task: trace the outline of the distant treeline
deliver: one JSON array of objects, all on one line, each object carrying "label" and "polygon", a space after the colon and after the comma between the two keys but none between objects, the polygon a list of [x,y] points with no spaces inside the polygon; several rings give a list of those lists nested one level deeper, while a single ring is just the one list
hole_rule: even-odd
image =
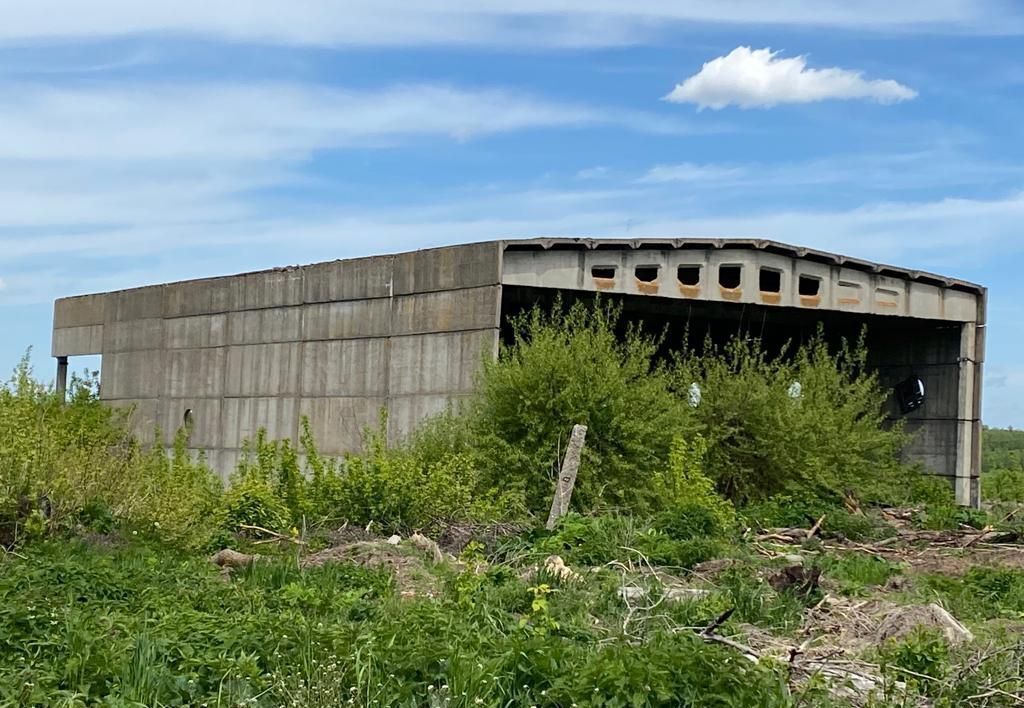
[{"label": "distant treeline", "polygon": [[998,470],[1024,471],[1024,430],[985,428],[983,436],[983,467],[985,472],[990,472]]}]

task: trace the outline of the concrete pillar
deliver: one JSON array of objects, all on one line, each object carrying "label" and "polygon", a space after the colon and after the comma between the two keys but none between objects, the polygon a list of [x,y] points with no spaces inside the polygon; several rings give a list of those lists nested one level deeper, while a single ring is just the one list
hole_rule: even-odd
[{"label": "concrete pillar", "polygon": [[68,366],[68,357],[64,356],[57,356],[56,393],[64,400],[66,397]]},{"label": "concrete pillar", "polygon": [[980,454],[982,369],[984,356],[984,325],[965,323],[961,331],[960,362],[957,423],[958,431],[955,489],[957,503],[966,506],[978,507],[980,503],[979,485],[981,466]]}]

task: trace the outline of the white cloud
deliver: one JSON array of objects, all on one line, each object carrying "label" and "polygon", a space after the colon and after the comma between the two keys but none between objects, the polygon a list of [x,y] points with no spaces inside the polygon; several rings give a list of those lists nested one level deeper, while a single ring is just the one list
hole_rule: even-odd
[{"label": "white cloud", "polygon": [[3,4],[0,41],[67,39],[163,34],[190,35],[231,41],[332,46],[396,46],[453,44],[538,46],[543,45],[578,46],[624,44],[650,37],[681,23],[739,24],[853,28],[870,30],[1008,33],[1021,31],[1021,19],[1010,14],[1001,0],[906,0],[896,3],[886,0],[816,0],[812,3],[805,0],[671,0],[496,0],[354,0],[248,0],[244,2],[197,0],[34,0],[27,2],[8,0]]},{"label": "white cloud", "polygon": [[865,79],[862,72],[838,68],[813,69],[806,66],[806,57],[781,58],[769,48],[757,49],[741,46],[729,53],[705,63],[700,71],[679,84],[664,99],[677,103],[695,103],[701,108],[721,109],[733,104],[744,108],[769,107],[784,103],[805,103],[836,99],[864,99],[886,104],[912,99],[917,95],[915,91],[893,80]]}]

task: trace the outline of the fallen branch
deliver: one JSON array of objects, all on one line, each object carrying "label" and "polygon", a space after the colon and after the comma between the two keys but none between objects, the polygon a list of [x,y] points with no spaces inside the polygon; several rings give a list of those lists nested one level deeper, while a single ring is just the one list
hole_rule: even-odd
[{"label": "fallen branch", "polygon": [[827,515],[823,514],[817,521],[807,534],[806,540],[810,540],[818,533],[821,528],[823,523],[825,520]]},{"label": "fallen branch", "polygon": [[283,534],[278,533],[260,526],[244,524],[240,524],[239,528],[244,530],[257,531],[273,537],[272,539],[264,540],[256,543],[263,543],[277,541],[285,541],[293,543],[297,545],[306,545],[306,542],[298,538]]}]

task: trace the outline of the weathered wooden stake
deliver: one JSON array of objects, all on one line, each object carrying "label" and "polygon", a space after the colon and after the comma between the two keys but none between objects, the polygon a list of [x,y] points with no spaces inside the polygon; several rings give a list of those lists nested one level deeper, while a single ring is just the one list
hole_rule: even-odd
[{"label": "weathered wooden stake", "polygon": [[587,432],[587,426],[581,425],[574,425],[563,461],[548,520],[546,526],[548,530],[553,530],[559,518],[568,512]]}]

